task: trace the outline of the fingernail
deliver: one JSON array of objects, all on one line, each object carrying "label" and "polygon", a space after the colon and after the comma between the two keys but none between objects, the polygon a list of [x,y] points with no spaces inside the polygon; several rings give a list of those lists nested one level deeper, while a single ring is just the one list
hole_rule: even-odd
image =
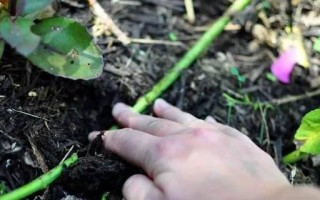
[{"label": "fingernail", "polygon": [[154,107],[157,109],[163,109],[171,105],[166,101],[163,99],[160,98],[156,100],[154,104]]},{"label": "fingernail", "polygon": [[113,116],[117,116],[122,112],[127,110],[131,108],[125,104],[121,103],[117,103],[113,108],[112,112]]},{"label": "fingernail", "polygon": [[90,141],[92,141],[102,132],[98,131],[94,131],[92,132],[88,135],[89,142]]},{"label": "fingernail", "polygon": [[210,123],[214,123],[217,121],[211,116],[207,116],[205,120],[205,121]]}]

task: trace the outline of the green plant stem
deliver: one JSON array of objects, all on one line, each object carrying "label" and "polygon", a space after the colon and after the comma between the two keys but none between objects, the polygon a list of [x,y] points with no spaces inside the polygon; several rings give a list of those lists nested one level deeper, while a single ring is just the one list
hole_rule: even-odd
[{"label": "green plant stem", "polygon": [[[143,113],[157,98],[175,82],[184,70],[191,66],[191,64],[209,48],[212,43],[224,30],[225,26],[229,23],[231,18],[233,14],[237,13],[244,9],[252,0],[236,0],[229,8],[224,14],[224,15],[217,20],[216,21],[193,46],[166,74],[160,81],[153,86],[151,90],[137,100],[133,107],[134,110],[139,113]],[[118,129],[118,126],[114,125],[108,130],[114,130]]]},{"label": "green plant stem", "polygon": [[234,105],[230,104],[231,105],[228,105],[227,120],[227,124],[230,125],[231,123],[232,110]]},{"label": "green plant stem", "polygon": [[223,31],[225,27],[229,22],[232,15],[244,9],[252,0],[236,0],[226,12],[223,16],[218,19],[212,26],[194,45],[174,66],[156,85],[154,85],[152,89],[143,96],[139,98],[133,107],[134,111],[141,113],[150,105],[166,90],[173,84],[185,69],[189,67],[192,63],[208,49],[212,43]]},{"label": "green plant stem", "polygon": [[62,163],[46,173],[34,180],[26,184],[15,190],[1,196],[0,195],[0,200],[15,200],[24,199],[28,196],[47,187],[60,176],[63,170],[67,167],[69,167],[73,165],[77,162],[78,158],[77,154],[73,154],[73,155]]},{"label": "green plant stem", "polygon": [[290,164],[295,163],[300,160],[307,158],[309,155],[309,154],[302,152],[298,149],[288,154],[284,157],[283,158],[282,160],[283,164]]}]

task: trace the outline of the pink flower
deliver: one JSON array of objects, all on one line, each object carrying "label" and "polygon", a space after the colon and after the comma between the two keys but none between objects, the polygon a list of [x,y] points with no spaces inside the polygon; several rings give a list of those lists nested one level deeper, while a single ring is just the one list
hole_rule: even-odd
[{"label": "pink flower", "polygon": [[293,47],[294,48],[289,48],[289,49],[281,53],[279,57],[274,61],[271,67],[271,70],[273,74],[279,81],[283,83],[288,84],[290,83],[290,77],[296,63],[297,64],[299,60],[299,54],[297,49]]}]

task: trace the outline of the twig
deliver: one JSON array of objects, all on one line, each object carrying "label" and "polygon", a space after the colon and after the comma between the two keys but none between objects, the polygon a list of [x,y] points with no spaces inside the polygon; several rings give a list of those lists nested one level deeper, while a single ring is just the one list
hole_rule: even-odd
[{"label": "twig", "polygon": [[68,0],[60,0],[60,2],[62,2],[74,7],[79,8],[83,8],[86,6],[83,4],[81,4],[76,1]]},{"label": "twig", "polygon": [[147,39],[139,38],[131,38],[131,42],[133,43],[150,44],[166,45],[170,46],[168,45],[175,46],[186,46],[181,42],[174,41],[160,40]]},{"label": "twig", "polygon": [[184,0],[186,12],[187,14],[187,18],[189,22],[189,23],[193,24],[195,21],[195,13],[194,9],[193,0]]},{"label": "twig", "polygon": [[121,0],[117,0],[112,3],[116,3],[121,5],[134,6],[140,6],[142,3],[143,2],[131,0],[123,0],[119,1]]},{"label": "twig", "polygon": [[62,163],[46,173],[34,180],[26,184],[15,190],[1,196],[0,195],[0,200],[17,200],[24,199],[28,196],[36,192],[46,188],[48,186],[59,177],[64,169],[73,165],[77,162],[78,158],[77,154],[73,154],[73,155]]},{"label": "twig", "polygon": [[[269,107],[267,106],[263,106],[261,103],[259,106],[260,113],[262,117],[261,129],[262,131],[264,127],[265,128],[266,138],[267,147],[267,151],[266,152],[270,153],[270,143],[271,145],[270,138],[270,134],[266,118],[267,109],[269,109]],[[263,144],[263,137],[261,137],[260,143]]]},{"label": "twig", "polygon": [[305,93],[305,94],[293,96],[289,96],[281,99],[275,99],[271,101],[270,102],[270,103],[278,105],[286,104],[289,103],[301,100],[308,98],[313,98],[311,97],[319,96],[320,94],[320,89],[310,92]]},{"label": "twig", "polygon": [[12,108],[13,109],[9,109],[6,111],[11,112],[18,112],[18,113],[26,115],[32,117],[45,120],[46,121],[51,121],[45,118],[34,115],[29,113],[17,110]]},{"label": "twig", "polygon": [[128,45],[131,41],[129,37],[114,23],[112,19],[105,11],[99,3],[95,0],[88,0],[88,2],[90,6],[92,12],[97,18],[101,20],[106,28],[106,30],[110,30],[118,39],[120,41],[125,45]]},{"label": "twig", "polygon": [[288,6],[288,13],[287,13],[289,16],[289,26],[291,30],[292,33],[293,31],[293,21],[294,23],[293,14],[293,9],[292,2],[291,0],[287,0]]},{"label": "twig", "polygon": [[[303,100],[307,98],[311,98],[316,96],[320,96],[320,89],[314,91],[305,93],[305,94],[293,96],[289,96],[282,98],[278,99],[274,99],[270,101],[256,102],[260,105],[268,106],[269,105],[275,105],[279,106],[284,104],[291,103],[296,101]],[[240,105],[249,106],[251,106],[255,103],[249,102],[247,102],[239,100],[230,96],[225,93],[222,95],[227,99],[231,100],[231,101],[236,103]],[[237,98],[239,98],[238,96]]]},{"label": "twig", "polygon": [[63,158],[60,162],[59,164],[61,164],[65,161],[72,151],[74,147],[74,145],[71,146],[71,147]]}]

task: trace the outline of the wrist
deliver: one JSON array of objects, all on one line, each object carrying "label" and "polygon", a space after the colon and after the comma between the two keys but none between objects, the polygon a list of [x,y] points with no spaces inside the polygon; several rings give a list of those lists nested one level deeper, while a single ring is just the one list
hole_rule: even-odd
[{"label": "wrist", "polygon": [[262,199],[265,200],[306,200],[304,199],[313,200],[320,200],[320,193],[318,189],[314,187],[310,186],[285,186],[276,190],[271,194]]}]

